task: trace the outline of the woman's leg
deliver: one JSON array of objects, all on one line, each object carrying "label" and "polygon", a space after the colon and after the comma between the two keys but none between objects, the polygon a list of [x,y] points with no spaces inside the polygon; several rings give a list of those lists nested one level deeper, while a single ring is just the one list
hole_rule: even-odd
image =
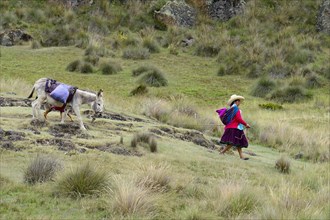
[{"label": "woman's leg", "polygon": [[227,145],[224,149],[220,151],[220,154],[223,154],[233,146],[231,145]]},{"label": "woman's leg", "polygon": [[237,147],[238,152],[241,159],[247,160],[248,158],[243,156],[242,149],[243,148]]}]

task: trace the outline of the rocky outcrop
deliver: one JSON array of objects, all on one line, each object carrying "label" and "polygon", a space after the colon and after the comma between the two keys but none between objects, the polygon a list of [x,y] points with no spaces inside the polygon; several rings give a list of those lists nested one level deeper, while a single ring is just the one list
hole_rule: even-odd
[{"label": "rocky outcrop", "polygon": [[185,27],[191,27],[195,25],[196,21],[197,13],[195,9],[183,1],[169,1],[158,11],[155,12],[155,19],[159,22],[167,26],[175,25]]},{"label": "rocky outcrop", "polygon": [[330,0],[324,0],[321,6],[320,7],[319,12],[317,18],[317,30],[328,34],[330,35]]},{"label": "rocky outcrop", "polygon": [[33,37],[22,30],[20,29],[16,29],[12,30],[7,30],[1,33],[0,34],[0,44],[4,46],[12,46],[16,44],[21,41],[29,41],[33,39]]},{"label": "rocky outcrop", "polygon": [[208,0],[207,2],[206,0],[207,8],[210,17],[213,19],[222,21],[226,21],[235,16],[242,13],[244,9],[245,4],[245,0]]}]

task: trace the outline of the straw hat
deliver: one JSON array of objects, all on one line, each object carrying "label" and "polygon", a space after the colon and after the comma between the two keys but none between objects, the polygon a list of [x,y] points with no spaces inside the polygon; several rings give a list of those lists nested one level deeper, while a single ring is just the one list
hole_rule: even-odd
[{"label": "straw hat", "polygon": [[238,100],[243,101],[245,98],[242,96],[240,96],[235,94],[231,96],[227,103],[229,106],[230,106],[233,101]]}]

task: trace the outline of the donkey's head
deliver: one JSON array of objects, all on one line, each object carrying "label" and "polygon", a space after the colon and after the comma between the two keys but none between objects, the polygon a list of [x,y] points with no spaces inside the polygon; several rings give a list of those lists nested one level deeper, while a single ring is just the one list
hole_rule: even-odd
[{"label": "donkey's head", "polygon": [[101,88],[97,94],[96,100],[92,103],[92,108],[96,115],[98,113],[102,113],[104,108],[103,95],[103,91]]}]

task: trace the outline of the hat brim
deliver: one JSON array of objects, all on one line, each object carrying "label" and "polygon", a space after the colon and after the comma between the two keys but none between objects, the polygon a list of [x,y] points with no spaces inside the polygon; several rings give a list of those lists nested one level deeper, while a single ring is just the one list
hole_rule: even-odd
[{"label": "hat brim", "polygon": [[245,98],[242,96],[233,96],[235,97],[231,97],[228,101],[227,104],[230,106],[232,102],[236,100],[240,100],[241,102],[244,101]]}]

